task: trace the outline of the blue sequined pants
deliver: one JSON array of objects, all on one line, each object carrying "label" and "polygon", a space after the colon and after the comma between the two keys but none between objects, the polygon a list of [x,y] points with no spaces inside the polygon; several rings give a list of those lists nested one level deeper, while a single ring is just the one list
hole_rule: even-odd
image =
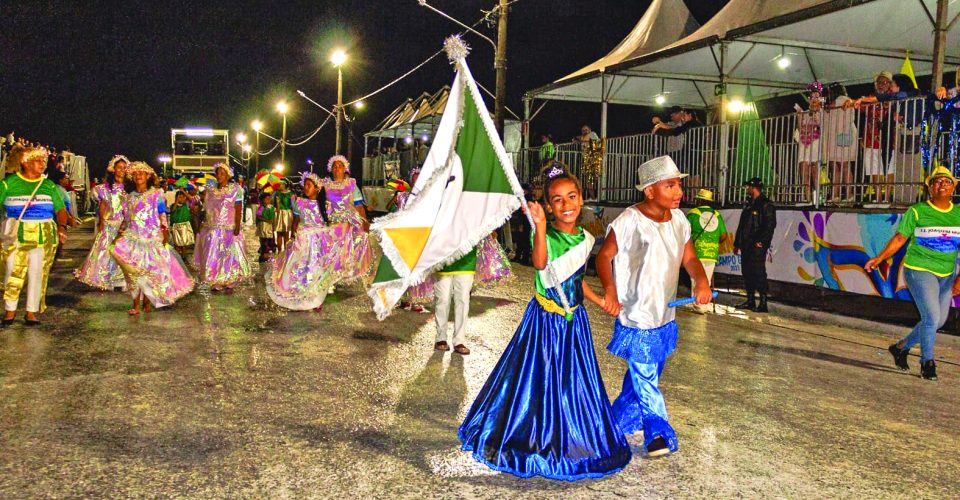
[{"label": "blue sequined pants", "polygon": [[624,326],[618,320],[615,325],[613,338],[608,346],[608,351],[627,360],[627,368],[621,392],[612,405],[614,415],[622,431],[627,435],[643,431],[645,447],[649,446],[656,437],[662,437],[671,451],[675,452],[678,448],[677,436],[669,421],[664,398],[658,387],[659,379],[668,357],[675,348],[677,339],[677,326],[675,321],[654,329],[638,329]]}]

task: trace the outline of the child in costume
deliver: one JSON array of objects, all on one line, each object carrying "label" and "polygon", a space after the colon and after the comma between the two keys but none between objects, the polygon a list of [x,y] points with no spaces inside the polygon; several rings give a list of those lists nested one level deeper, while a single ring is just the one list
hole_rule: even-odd
[{"label": "child in costume", "polygon": [[[589,320],[583,304],[583,298],[602,305],[603,299],[594,294],[583,279],[594,241],[594,237],[576,224],[583,203],[579,181],[557,169],[556,175],[545,182],[548,208],[557,219],[548,227],[542,207],[531,202],[529,209],[534,222],[533,265],[537,268],[536,291],[515,334],[472,405],[458,433],[464,451],[473,451],[474,458],[496,470],[524,477],[539,475],[552,479],[572,480],[601,477],[622,470],[631,460],[630,448],[614,417],[597,363]],[[570,308],[569,317],[564,305]]]},{"label": "child in costume", "polygon": [[210,285],[213,290],[230,289],[253,276],[246,256],[244,240],[241,230],[242,206],[244,192],[241,186],[230,181],[234,174],[232,167],[224,163],[218,163],[214,169],[219,187],[206,189],[203,205],[207,214],[198,238],[194,254],[194,264],[199,274],[200,282]]},{"label": "child in costume", "polygon": [[133,299],[133,305],[127,314],[138,315],[141,311],[149,312],[151,303],[156,308],[170,305],[194,289],[194,282],[177,254],[167,244],[167,211],[161,190],[149,187],[155,174],[152,168],[144,162],[132,162],[128,170],[128,177],[133,180],[127,184],[127,194],[124,199],[123,208],[124,220],[117,239],[112,248],[111,252],[125,274],[127,285]]},{"label": "child in costume", "polygon": [[477,257],[475,281],[474,282],[475,286],[487,289],[491,289],[495,287],[512,276],[512,271],[508,256],[497,240],[495,232],[488,237],[481,240],[477,247]]},{"label": "child in costume", "polygon": [[170,209],[170,218],[171,230],[170,228],[171,241],[173,245],[182,259],[186,259],[187,247],[194,245],[195,241],[195,237],[192,229],[191,220],[192,216],[186,193],[182,191],[177,191],[175,195],[175,201],[173,205]]},{"label": "child in costume", "polygon": [[276,242],[279,250],[285,249],[286,244],[289,239],[293,221],[293,215],[292,204],[293,194],[289,187],[288,181],[284,178],[280,184],[280,189],[276,193],[274,197],[274,205],[276,212],[274,224],[276,235]]},{"label": "child in costume", "polygon": [[347,223],[337,230],[338,243],[336,247],[343,250],[336,265],[344,283],[371,275],[375,261],[369,237],[363,196],[354,178],[348,176],[350,172],[348,160],[339,154],[330,158],[328,162],[328,171],[332,176],[323,180],[325,190],[329,204],[328,213],[330,221],[335,224]]},{"label": "child in costume", "polygon": [[75,277],[81,282],[91,286],[107,290],[125,287],[125,280],[123,272],[110,253],[110,247],[116,238],[123,219],[122,205],[125,196],[124,181],[129,161],[125,156],[117,155],[110,160],[107,167],[108,174],[106,182],[97,186],[91,195],[98,200],[96,235],[91,249],[84,264],[75,271]]},{"label": "child in costume", "polygon": [[[434,288],[432,276],[427,276],[420,284],[410,287],[401,299],[400,304],[403,309],[422,314],[428,314],[430,311],[424,306],[434,301]],[[397,191],[393,200],[391,200],[391,205],[395,205],[397,211],[402,210],[412,201],[411,191],[418,181],[420,169],[415,167],[410,174],[410,188]]]},{"label": "child in costume", "polygon": [[637,189],[644,193],[645,200],[628,208],[609,225],[606,238],[596,260],[597,269],[605,290],[604,310],[617,318],[612,339],[607,348],[611,353],[626,360],[628,367],[620,394],[613,404],[613,410],[621,429],[628,435],[643,430],[644,444],[649,457],[663,456],[678,449],[677,436],[669,423],[663,397],[658,388],[658,382],[667,358],[677,346],[677,327],[674,310],[666,305],[676,297],[680,265],[684,267],[696,284],[694,291],[697,304],[708,304],[712,298],[709,283],[691,242],[691,227],[679,206],[683,193],[681,178],[685,177],[667,155],[646,162],[639,167]]},{"label": "child in costume", "polygon": [[272,203],[272,196],[268,193],[261,193],[259,200],[259,205],[256,212],[257,235],[259,239],[260,243],[258,251],[259,257],[258,262],[266,262],[270,253],[276,251],[275,242],[274,227],[276,211]]},{"label": "child in costume", "polygon": [[320,311],[329,289],[340,276],[334,268],[335,260],[333,249],[337,242],[326,211],[327,200],[322,181],[316,174],[306,172],[301,175],[303,186],[303,196],[293,198],[294,220],[291,233],[292,237],[285,251],[280,252],[272,262],[272,267],[265,276],[266,288],[269,296],[277,304],[288,309]]}]

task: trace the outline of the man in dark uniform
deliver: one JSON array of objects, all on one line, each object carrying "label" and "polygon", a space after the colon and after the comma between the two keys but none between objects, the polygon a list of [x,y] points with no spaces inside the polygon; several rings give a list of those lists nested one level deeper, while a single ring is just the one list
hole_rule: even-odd
[{"label": "man in dark uniform", "polygon": [[[762,192],[763,184],[761,178],[755,177],[743,184],[750,199],[742,211],[734,243],[734,253],[741,253],[741,267],[748,300],[736,306],[740,309],[747,309],[763,313],[767,313],[767,292],[766,255],[770,247],[776,224],[776,213],[773,204]],[[755,300],[755,292],[759,292],[759,304]]]}]

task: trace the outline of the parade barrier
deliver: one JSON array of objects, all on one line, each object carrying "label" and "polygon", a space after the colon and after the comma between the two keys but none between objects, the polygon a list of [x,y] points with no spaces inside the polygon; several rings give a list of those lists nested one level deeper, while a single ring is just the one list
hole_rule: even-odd
[{"label": "parade barrier", "polygon": [[[862,267],[868,260],[880,252],[895,232],[903,214],[891,212],[861,213],[816,210],[778,210],[776,230],[767,257],[767,272],[770,280],[796,285],[811,286],[818,289],[851,293],[871,297],[913,302],[904,280],[902,263],[906,250],[906,246],[878,270],[868,273]],[[728,239],[720,245],[720,253],[714,275],[741,276],[741,255],[733,253],[733,243],[742,209],[720,209],[728,231]],[[597,237],[597,246],[601,245],[607,226],[625,209],[620,207],[597,207],[583,209],[583,227]],[[954,298],[953,307],[960,308],[960,297]]]},{"label": "parade barrier", "polygon": [[[861,204],[906,206],[920,200],[923,170],[920,152],[921,124],[928,103],[921,97],[878,103],[864,103],[858,107],[829,107],[816,112],[793,113],[760,119],[748,119],[692,128],[681,136],[669,137],[647,133],[604,139],[600,173],[591,175],[584,167],[593,152],[583,143],[556,144],[556,160],[565,165],[584,182],[585,193],[589,200],[612,204],[633,203],[639,199],[635,188],[637,167],[649,159],[669,154],[684,173],[691,174],[684,184],[688,200],[701,188],[713,190],[722,206],[736,205],[746,201],[741,184],[752,177],[761,177],[767,186],[767,195],[778,205],[825,207],[850,207]],[[528,148],[513,156],[521,180],[534,181],[542,168],[538,148]]]}]

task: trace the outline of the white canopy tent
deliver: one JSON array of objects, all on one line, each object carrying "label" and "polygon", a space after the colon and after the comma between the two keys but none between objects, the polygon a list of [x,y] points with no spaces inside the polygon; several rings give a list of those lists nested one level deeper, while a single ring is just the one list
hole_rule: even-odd
[{"label": "white canopy tent", "polygon": [[[658,95],[664,96],[664,104],[703,108],[714,104],[716,84],[725,83],[728,97],[744,96],[748,85],[754,98],[758,100],[801,91],[813,80],[854,84],[869,82],[881,70],[897,72],[908,50],[916,75],[930,74],[933,66],[937,0],[731,0],[724,8],[695,32],[666,45],[646,52],[642,47],[623,60],[607,65],[595,63],[551,84],[528,92],[525,97],[527,118],[532,100],[564,100],[602,103],[604,113],[607,103],[654,106]],[[675,17],[687,10],[679,0],[655,0],[636,28],[652,32],[677,33]],[[948,0],[945,30],[955,34],[960,11],[960,1]],[[960,65],[960,48],[956,42],[946,46],[945,65]],[[789,59],[789,66],[778,65],[780,57]]]}]

